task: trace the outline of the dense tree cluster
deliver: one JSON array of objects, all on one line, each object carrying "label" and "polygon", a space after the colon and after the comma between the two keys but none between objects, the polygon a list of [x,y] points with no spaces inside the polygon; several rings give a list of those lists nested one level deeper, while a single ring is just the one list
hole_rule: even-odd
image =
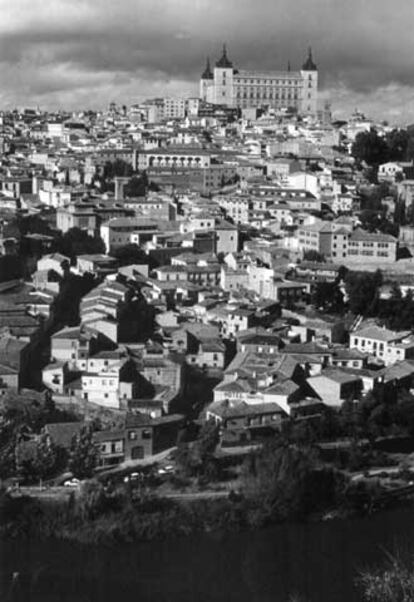
[{"label": "dense tree cluster", "polygon": [[[371,272],[362,272],[348,271],[344,268],[334,282],[317,282],[311,295],[311,302],[314,307],[321,311],[333,314],[343,314],[348,310],[355,315],[361,315],[365,317],[377,318],[381,324],[392,330],[400,331],[414,329],[414,294],[410,289],[403,295],[400,286],[396,283],[392,283],[389,298],[381,298],[381,290],[384,284],[381,271]],[[345,297],[342,291],[345,290]]]},{"label": "dense tree cluster", "polygon": [[[325,408],[319,420],[315,421],[308,420],[299,422],[291,421],[284,423],[283,435],[289,442],[301,445],[311,445],[323,441],[333,441],[339,439],[348,439],[356,442],[364,440],[373,443],[378,437],[385,436],[403,435],[414,436],[414,396],[408,391],[403,388],[397,389],[391,386],[377,385],[374,391],[370,391],[358,401],[348,400],[343,403],[339,411],[329,408]],[[358,464],[363,465],[363,457]]]},{"label": "dense tree cluster", "polygon": [[341,313],[344,311],[344,296],[338,281],[332,282],[319,282],[317,283],[311,296],[311,302],[318,310],[332,314]]},{"label": "dense tree cluster", "polygon": [[356,137],[352,147],[352,154],[358,162],[364,162],[370,166],[377,167],[382,163],[389,161],[408,161],[414,158],[414,131],[411,129],[395,129],[387,133],[383,136],[379,135],[375,128],[371,128],[368,132],[360,132]]},{"label": "dense tree cluster", "polygon": [[149,187],[148,177],[145,171],[141,176],[133,176],[128,182],[124,189],[124,195],[127,197],[144,197]]},{"label": "dense tree cluster", "polygon": [[367,272],[348,272],[345,278],[345,287],[348,300],[348,306],[351,312],[358,315],[369,316],[374,316],[377,314],[379,305],[379,293],[383,280],[381,271],[379,270],[373,273]]},{"label": "dense tree cluster", "polygon": [[114,178],[119,177],[128,178],[124,190],[125,197],[140,197],[145,196],[148,190],[159,190],[158,186],[148,180],[146,171],[139,173],[135,172],[131,164],[121,159],[116,159],[114,162],[107,161],[101,169],[95,174],[92,185],[97,186],[101,192],[114,192]]},{"label": "dense tree cluster", "polygon": [[388,146],[385,137],[379,135],[376,129],[373,128],[368,131],[358,133],[352,146],[352,154],[357,161],[366,163],[371,166],[376,166],[387,161],[390,155]]},{"label": "dense tree cluster", "polygon": [[214,453],[219,442],[219,429],[214,421],[207,421],[202,427],[195,441],[191,443],[181,442],[178,447],[176,459],[179,472],[185,477],[196,476],[205,480],[209,480],[215,477],[217,473],[217,464],[214,457]]},{"label": "dense tree cluster", "polygon": [[55,313],[56,323],[60,326],[76,326],[79,322],[80,317],[79,312],[80,301],[84,295],[88,294],[96,285],[96,281],[93,275],[87,274],[80,276],[70,273],[62,280],[59,293],[55,301],[55,305],[56,309]]},{"label": "dense tree cluster", "polygon": [[320,263],[324,263],[326,260],[323,254],[319,253],[318,251],[312,250],[308,250],[304,252],[303,259],[305,261]]},{"label": "dense tree cluster", "polygon": [[[36,437],[41,433],[41,429],[48,423],[77,421],[77,417],[69,412],[56,409],[52,401],[46,397],[42,403],[35,398],[17,396],[10,392],[3,399],[2,419],[0,427],[0,479],[5,479],[19,474],[23,478],[31,481],[41,478],[49,478],[61,470],[67,461],[67,457],[63,449],[52,444],[44,437]],[[22,453],[27,443],[31,444],[31,454]]]},{"label": "dense tree cluster", "polygon": [[378,316],[383,323],[389,328],[393,330],[410,330],[414,328],[414,296],[412,290],[408,290],[403,296],[400,286],[393,283],[391,291],[390,298],[381,302]]},{"label": "dense tree cluster", "polygon": [[[54,476],[65,469],[67,462],[67,452],[61,447],[57,446],[49,440],[47,436],[43,435],[35,442],[32,453],[25,457],[16,452],[16,474],[25,481],[36,481],[50,478]],[[17,445],[21,442],[18,440]]]},{"label": "dense tree cluster", "polygon": [[71,446],[68,465],[71,472],[78,478],[83,479],[92,477],[97,464],[98,456],[98,451],[93,439],[93,429],[89,426],[85,426],[80,433],[79,436],[75,436]]},{"label": "dense tree cluster", "polygon": [[343,481],[340,475],[333,469],[322,465],[315,450],[309,447],[287,444],[282,436],[265,445],[260,451],[249,456],[243,468],[243,489],[247,498],[251,500],[256,509],[258,523],[303,517],[328,506],[334,504],[343,485]]},{"label": "dense tree cluster", "polygon": [[414,600],[414,567],[412,562],[407,563],[398,556],[393,556],[387,553],[387,559],[385,566],[370,570],[363,571],[357,581],[359,587],[363,597],[363,602],[409,602]]},{"label": "dense tree cluster", "polygon": [[88,254],[98,254],[105,253],[105,245],[102,239],[96,236],[90,236],[86,231],[79,228],[72,228],[56,239],[55,246],[55,250],[73,260],[79,255]]}]

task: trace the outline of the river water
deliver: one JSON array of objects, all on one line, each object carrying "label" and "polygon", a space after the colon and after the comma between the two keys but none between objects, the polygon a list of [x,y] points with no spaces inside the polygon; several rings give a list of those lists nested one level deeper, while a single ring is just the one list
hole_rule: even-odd
[{"label": "river water", "polygon": [[[386,553],[398,551],[407,558],[414,550],[414,509],[399,509],[358,520],[336,521],[305,525],[284,525],[252,533],[218,534],[167,541],[125,545],[115,548],[90,548],[64,543],[0,542],[0,602],[16,601],[35,602],[197,602],[286,602],[293,594],[300,594],[305,602],[356,602],[360,600],[355,590],[354,582],[358,572],[368,566],[377,565],[385,559]],[[20,572],[17,585],[13,587],[11,575],[16,571]]]}]

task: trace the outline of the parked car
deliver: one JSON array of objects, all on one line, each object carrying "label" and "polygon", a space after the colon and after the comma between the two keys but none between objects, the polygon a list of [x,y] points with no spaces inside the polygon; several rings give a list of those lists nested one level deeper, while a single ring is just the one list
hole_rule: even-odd
[{"label": "parked car", "polygon": [[71,478],[73,479],[67,480],[64,483],[65,488],[66,487],[79,487],[80,483],[80,480],[76,478]]},{"label": "parked car", "polygon": [[166,465],[161,467],[157,470],[157,474],[160,475],[164,475],[173,473],[175,471],[175,467],[172,465]]}]

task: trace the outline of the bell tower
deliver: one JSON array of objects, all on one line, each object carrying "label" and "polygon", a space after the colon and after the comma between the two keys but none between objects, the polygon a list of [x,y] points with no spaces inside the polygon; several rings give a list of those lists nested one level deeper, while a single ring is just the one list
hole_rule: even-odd
[{"label": "bell tower", "polygon": [[302,113],[307,114],[316,115],[317,111],[318,89],[318,69],[313,60],[312,50],[309,46],[307,58],[302,67],[301,72],[303,82],[302,93]]},{"label": "bell tower", "polygon": [[212,102],[212,94],[214,83],[214,76],[211,70],[209,57],[207,58],[205,70],[203,72],[201,76],[200,83],[200,89],[199,93],[200,99],[206,102]]},{"label": "bell tower", "polygon": [[233,75],[234,71],[232,62],[228,59],[226,45],[224,44],[221,58],[216,63],[214,71],[214,86],[215,94],[214,103],[234,107],[233,82]]}]

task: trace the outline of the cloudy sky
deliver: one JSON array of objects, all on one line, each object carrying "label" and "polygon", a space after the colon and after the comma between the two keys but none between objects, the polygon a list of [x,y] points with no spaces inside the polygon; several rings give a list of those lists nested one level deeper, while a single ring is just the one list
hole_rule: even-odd
[{"label": "cloudy sky", "polygon": [[230,59],[241,68],[283,69],[289,59],[294,69],[302,63],[308,44],[312,46],[320,72],[322,95],[330,99],[336,116],[348,115],[356,107],[371,115],[397,123],[414,122],[414,0],[252,0],[0,0],[0,107],[39,105],[43,108],[100,108],[112,101],[130,104],[146,96],[161,95],[197,94],[198,79],[208,54],[214,60],[218,58],[223,41],[227,42]]}]

